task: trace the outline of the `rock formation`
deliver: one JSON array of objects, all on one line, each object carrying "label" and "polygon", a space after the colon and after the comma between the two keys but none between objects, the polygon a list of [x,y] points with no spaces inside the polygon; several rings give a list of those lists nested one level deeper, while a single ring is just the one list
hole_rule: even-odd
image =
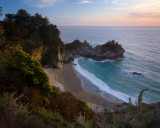
[{"label": "rock formation", "polygon": [[136,72],[132,72],[133,75],[144,75],[142,73]]},{"label": "rock formation", "polygon": [[123,55],[125,51],[120,44],[119,44],[113,40],[101,45],[97,45],[94,49],[92,46],[91,47],[87,41],[81,42],[79,40],[75,40],[74,42],[67,44],[66,43],[66,48],[69,50],[72,55],[79,55],[84,57],[93,58],[95,60],[100,61],[106,59],[113,60],[118,58],[122,58],[125,56]]},{"label": "rock formation", "polygon": [[74,58],[72,54],[68,51],[65,51],[64,54],[63,61],[64,63],[68,63],[74,60]]}]

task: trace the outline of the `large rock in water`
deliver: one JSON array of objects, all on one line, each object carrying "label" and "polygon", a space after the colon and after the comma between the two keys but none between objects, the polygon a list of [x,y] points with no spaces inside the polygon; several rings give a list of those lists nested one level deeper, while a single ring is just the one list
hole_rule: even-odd
[{"label": "large rock in water", "polygon": [[66,48],[69,50],[72,55],[79,55],[84,57],[93,58],[95,60],[100,61],[106,59],[113,60],[118,58],[122,58],[124,57],[124,53],[125,51],[120,44],[119,44],[113,40],[112,41],[108,41],[108,42],[102,45],[98,45],[94,48],[92,48],[87,41],[81,42],[77,40],[75,40],[75,41],[69,44],[66,44]]}]

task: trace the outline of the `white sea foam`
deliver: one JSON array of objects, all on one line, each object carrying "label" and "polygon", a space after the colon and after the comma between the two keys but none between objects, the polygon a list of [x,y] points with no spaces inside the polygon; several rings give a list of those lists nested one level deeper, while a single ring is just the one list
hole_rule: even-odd
[{"label": "white sea foam", "polygon": [[93,60],[92,58],[88,59],[93,62],[104,63],[109,62],[113,62],[118,60],[127,59],[125,58],[119,58],[115,60],[103,59],[105,60],[99,61]]},{"label": "white sea foam", "polygon": [[91,61],[100,63],[111,62],[116,61],[114,60],[110,60],[106,59],[101,61],[97,61],[92,59],[88,59]]},{"label": "white sea foam", "polygon": [[136,100],[136,98],[135,98],[123,93],[116,90],[111,89],[108,85],[98,78],[93,74],[84,69],[80,66],[78,61],[83,58],[78,58],[74,60],[74,63],[77,64],[73,66],[74,69],[84,77],[87,79],[94,85],[100,89],[100,91],[111,94],[112,95],[118,98],[119,99],[123,100],[123,101],[127,102],[129,101],[129,97],[131,97],[132,101],[135,102]]}]

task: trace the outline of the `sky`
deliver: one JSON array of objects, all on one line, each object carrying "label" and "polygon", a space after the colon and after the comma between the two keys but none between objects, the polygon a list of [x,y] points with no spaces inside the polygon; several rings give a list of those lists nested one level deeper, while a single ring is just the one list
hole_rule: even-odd
[{"label": "sky", "polygon": [[16,14],[19,9],[23,9],[27,10],[27,12],[33,15],[36,13],[40,13],[44,17],[48,17],[49,21],[54,24],[58,26],[160,26],[160,0],[0,0],[0,6],[2,6],[3,10],[2,9],[3,17],[4,17],[6,13],[11,13]]}]

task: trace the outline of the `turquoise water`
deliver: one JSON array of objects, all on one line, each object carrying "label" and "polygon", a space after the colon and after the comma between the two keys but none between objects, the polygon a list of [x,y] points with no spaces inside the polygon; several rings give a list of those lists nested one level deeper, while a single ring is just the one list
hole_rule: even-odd
[{"label": "turquoise water", "polygon": [[[103,92],[109,93],[124,101],[128,102],[128,98],[131,97],[133,102],[135,102],[137,98],[140,91],[145,88],[149,88],[149,91],[144,93],[144,102],[149,103],[160,101],[160,27],[59,27],[61,34],[62,41],[65,43],[71,42],[76,39],[78,39],[82,41],[87,40],[92,46],[96,46],[98,44],[102,44],[110,40],[115,40],[119,42],[124,48],[126,50],[124,59],[119,59],[112,61],[106,60],[101,62],[93,61],[92,59],[82,58],[76,59],[75,62],[78,65],[74,67],[78,72],[93,83],[93,86],[97,87]],[[132,72],[139,72],[143,74],[142,76],[132,75]]]}]

